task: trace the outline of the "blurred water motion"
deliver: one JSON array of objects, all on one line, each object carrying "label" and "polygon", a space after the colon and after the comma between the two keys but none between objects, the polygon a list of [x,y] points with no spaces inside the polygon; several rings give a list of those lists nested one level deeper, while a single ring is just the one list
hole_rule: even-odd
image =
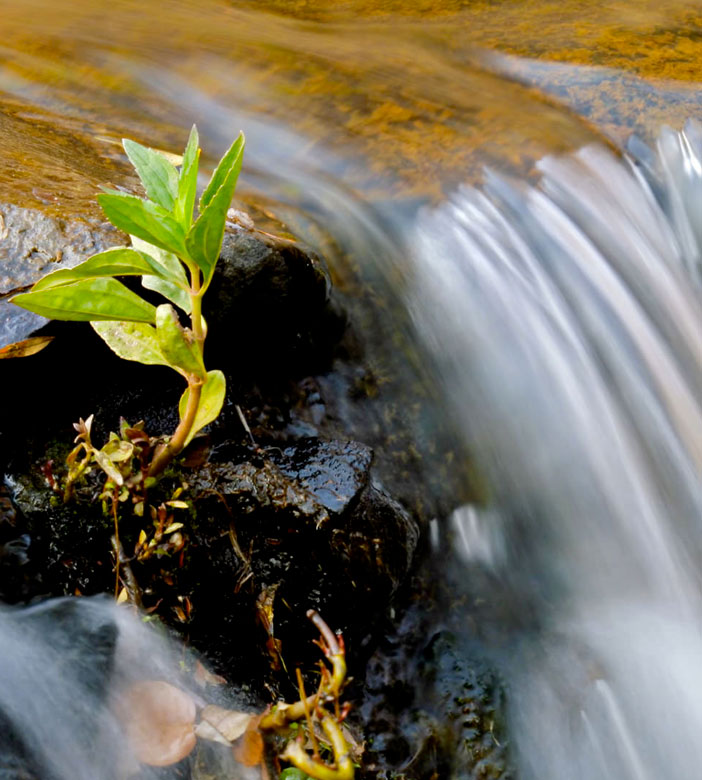
[{"label": "blurred water motion", "polygon": [[[185,690],[183,674],[184,651],[170,643],[164,633],[143,624],[141,618],[105,597],[57,599],[23,610],[1,607],[0,612],[0,724],[0,776],[7,778],[50,778],[54,780],[105,780],[137,775],[144,780],[178,776],[176,772],[141,766],[127,741],[125,732],[129,718],[139,718],[139,713],[120,714],[120,700],[133,687],[143,685],[146,680],[166,681]],[[158,746],[161,724],[151,723],[152,733],[144,736]]]},{"label": "blurred water motion", "polygon": [[[572,64],[569,76],[560,78],[558,97],[579,111],[579,65],[608,66],[607,90],[589,98],[586,115],[615,135],[624,128],[641,132],[657,126],[661,117],[676,123],[698,106],[697,96],[685,88],[698,60],[700,16],[696,4],[677,2],[636,4],[636,9],[604,3],[562,3],[556,12],[546,3],[425,2],[410,10],[392,3],[255,3],[173,0],[167,3],[7,0],[3,4],[0,76],[4,154],[0,185],[17,200],[60,208],[90,209],[95,186],[106,178],[124,178],[118,141],[123,134],[166,148],[181,150],[189,124],[197,120],[207,140],[228,137],[241,126],[249,133],[251,156],[260,168],[274,169],[282,153],[301,167],[322,158],[326,174],[343,180],[361,194],[372,198],[441,196],[462,181],[479,179],[486,163],[496,169],[525,171],[541,156],[577,148],[597,138],[594,128],[530,88],[534,73],[525,75],[526,86],[503,76],[486,51]],[[645,79],[650,89],[636,99],[622,98],[617,116],[602,116],[609,93],[621,93],[619,79],[629,72]],[[677,79],[682,91],[671,90],[660,79]]]},{"label": "blurred water motion", "polygon": [[469,507],[454,515],[457,548],[468,565],[464,577],[480,592],[478,569],[491,573],[486,600],[507,599],[522,649],[506,661],[521,778],[588,779],[698,778],[702,751],[702,597],[699,574],[702,562],[702,315],[699,284],[702,224],[702,127],[691,122],[682,134],[664,131],[654,153],[632,141],[639,158],[620,161],[597,146],[539,163],[542,179],[536,188],[492,176],[481,191],[463,187],[441,209],[423,214],[416,228],[414,312],[451,408],[489,477],[495,499],[489,514]]},{"label": "blurred water motion", "polygon": [[[507,637],[512,722],[522,780],[697,779],[702,759],[701,599],[702,337],[699,284],[702,237],[701,145],[698,127],[664,133],[654,154],[635,141],[624,163],[610,144],[635,131],[650,142],[665,121],[680,129],[685,116],[699,112],[702,9],[698,0],[582,1],[433,0],[261,1],[4,0],[0,48],[0,126],[3,140],[2,199],[59,213],[92,213],[98,184],[131,184],[118,141],[126,135],[164,149],[180,150],[192,121],[199,124],[205,150],[221,149],[241,126],[249,135],[244,185],[295,206],[313,241],[339,247],[334,279],[356,293],[370,313],[359,329],[371,332],[400,386],[415,363],[450,411],[436,410],[472,449],[489,482],[490,506],[453,506],[454,543],[464,561],[459,586],[491,607],[481,619],[485,635]],[[58,776],[112,776],[77,753]],[[25,719],[16,721],[30,740],[53,747],[52,735]],[[415,347],[400,299],[406,294],[425,348]],[[22,691],[8,681],[0,704],[7,710]],[[493,172],[482,190],[463,186],[481,181],[486,165]],[[60,691],[55,710],[69,695]]]}]

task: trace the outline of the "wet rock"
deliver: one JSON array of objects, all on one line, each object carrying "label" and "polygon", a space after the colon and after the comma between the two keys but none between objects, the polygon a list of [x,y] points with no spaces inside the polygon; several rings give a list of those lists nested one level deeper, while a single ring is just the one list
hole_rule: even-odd
[{"label": "wet rock", "polygon": [[235,363],[246,374],[257,373],[281,374],[297,363],[297,372],[301,370],[300,361],[308,362],[311,356],[319,363],[321,354],[327,356],[343,330],[343,319],[330,305],[330,282],[325,264],[313,251],[298,242],[259,231],[253,228],[251,222],[228,222],[217,270],[207,298],[207,317],[209,326],[208,353],[229,364]]},{"label": "wet rock", "polygon": [[[204,305],[209,327],[208,362],[220,368],[235,368],[238,377],[266,374],[279,376],[293,368],[299,373],[305,370],[304,363],[324,364],[345,323],[330,303],[328,274],[323,261],[304,245],[254,229],[250,221],[242,218],[229,222],[214,280]],[[53,373],[60,373],[62,380],[59,390],[74,397],[107,378],[105,389],[115,390],[121,378],[123,386],[150,385],[141,367],[121,364],[115,370],[113,356],[86,323],[51,322],[11,304],[12,294],[28,288],[45,274],[59,268],[72,267],[97,252],[126,243],[126,236],[104,221],[85,219],[61,219],[40,211],[0,203],[0,347],[36,334],[38,330],[56,337],[50,348],[30,361],[2,361],[0,379],[11,394],[16,387],[20,409],[28,386]],[[158,304],[163,299],[144,290],[137,278],[124,278],[126,285]],[[86,371],[86,355],[90,354],[90,382],[77,381]]]},{"label": "wet rock", "polygon": [[47,273],[61,267],[73,267],[91,255],[113,245],[123,243],[123,235],[110,225],[99,221],[78,218],[62,219],[36,209],[19,207],[5,203],[0,203],[0,347],[27,337],[47,322],[46,319],[11,304],[8,299],[9,291],[30,286]]},{"label": "wet rock", "polygon": [[[167,499],[175,487],[185,481],[194,507],[190,517],[182,510],[173,520],[182,521],[183,553],[131,561],[131,569],[147,607],[155,607],[164,620],[185,634],[231,678],[240,672],[243,680],[265,680],[280,661],[278,649],[281,645],[288,665],[309,655],[311,638],[304,613],[316,607],[335,627],[343,629],[351,641],[359,641],[371,631],[374,620],[383,613],[409,569],[418,538],[417,524],[402,507],[373,482],[371,449],[355,442],[306,440],[289,447],[252,450],[233,444],[219,446],[209,463],[165,478],[150,500]],[[18,511],[17,530],[32,538],[25,569],[32,574],[39,593],[57,595],[77,592],[88,594],[113,589],[114,576],[110,551],[111,518],[103,515],[97,498],[100,477],[83,487],[82,501],[64,505],[47,490],[40,461],[29,473],[7,476]],[[136,547],[141,529],[151,527],[151,520],[124,515],[120,521],[120,539],[127,554]]]},{"label": "wet rock", "polygon": [[462,627],[460,632],[448,630],[439,622],[430,584],[425,583],[396,624],[388,626],[379,646],[368,662],[363,687],[358,696],[358,707],[351,717],[363,723],[368,749],[361,777],[365,780],[428,780],[439,777],[460,780],[508,780],[513,777],[502,715],[504,708],[504,691],[500,678]]},{"label": "wet rock", "polygon": [[[236,518],[237,532],[244,539],[261,532],[278,537],[275,565],[284,569],[328,569],[324,576],[337,577],[356,599],[385,601],[393,593],[408,571],[418,539],[418,530],[414,521],[404,509],[373,482],[371,475],[372,450],[357,442],[335,441],[327,442],[311,439],[282,450],[270,449],[259,459],[238,463],[211,463],[204,467],[192,484],[195,495],[199,494],[198,509],[200,522],[207,505],[216,507],[211,498],[204,504],[212,484],[217,484],[218,500],[223,497],[232,516]],[[263,566],[269,585],[275,579],[270,562],[264,561]],[[296,559],[296,549],[306,549],[304,560]]]}]

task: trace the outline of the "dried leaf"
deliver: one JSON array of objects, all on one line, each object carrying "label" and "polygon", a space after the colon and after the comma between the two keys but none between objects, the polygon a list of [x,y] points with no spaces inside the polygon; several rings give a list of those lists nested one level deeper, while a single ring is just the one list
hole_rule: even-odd
[{"label": "dried leaf", "polygon": [[257,716],[247,713],[224,709],[216,705],[209,705],[203,709],[200,722],[196,728],[196,734],[202,738],[228,745],[243,735],[250,724]]},{"label": "dried leaf", "polygon": [[197,739],[195,733],[196,705],[191,696],[184,691],[164,681],[143,681],[133,685],[118,699],[115,709],[133,751],[139,761],[150,766],[168,766],[182,760],[194,749]]},{"label": "dried leaf", "polygon": [[163,533],[165,534],[169,534],[182,528],[183,527],[183,523],[177,522],[171,524],[165,529]]},{"label": "dried leaf", "polygon": [[252,767],[257,766],[263,762],[264,750],[264,743],[262,735],[258,728],[258,724],[260,720],[260,716],[252,719],[244,734],[241,737],[233,746],[233,754],[236,760],[245,766]]},{"label": "dried leaf", "polygon": [[44,336],[42,337],[34,337],[7,345],[0,350],[0,359],[6,359],[30,356],[41,351],[55,338],[51,336]]}]

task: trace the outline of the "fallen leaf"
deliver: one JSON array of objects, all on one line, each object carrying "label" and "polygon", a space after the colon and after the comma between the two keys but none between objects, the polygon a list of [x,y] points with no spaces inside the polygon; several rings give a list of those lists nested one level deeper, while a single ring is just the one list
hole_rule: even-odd
[{"label": "fallen leaf", "polygon": [[4,359],[24,357],[30,356],[41,351],[55,338],[51,336],[43,336],[41,337],[34,337],[10,344],[0,349],[0,359]]},{"label": "fallen leaf", "polygon": [[192,697],[184,691],[164,681],[142,681],[133,685],[117,699],[115,709],[134,754],[139,761],[150,766],[166,766],[179,762],[193,750],[197,741],[195,733],[196,706]]},{"label": "fallen leaf", "polygon": [[207,705],[201,713],[201,721],[197,726],[195,731],[198,737],[223,744],[229,745],[244,734],[251,722],[256,716],[252,714],[230,710],[214,705]]},{"label": "fallen leaf", "polygon": [[244,734],[237,740],[233,746],[233,755],[238,762],[248,767],[252,767],[257,766],[263,762],[264,750],[264,744],[263,737],[258,727],[261,716],[252,718]]}]

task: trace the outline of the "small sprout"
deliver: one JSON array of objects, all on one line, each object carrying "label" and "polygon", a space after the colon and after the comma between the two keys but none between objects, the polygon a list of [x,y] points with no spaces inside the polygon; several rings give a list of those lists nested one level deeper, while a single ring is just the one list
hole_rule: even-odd
[{"label": "small sprout", "polygon": [[[226,396],[226,380],[221,370],[206,370],[203,351],[208,329],[202,314],[202,300],[212,280],[221,249],[227,217],[242,165],[244,137],[241,133],[222,158],[200,198],[197,216],[194,212],[200,151],[197,129],[193,125],[183,157],[168,156],[130,140],[123,140],[124,150],[136,170],[147,197],[141,198],[121,192],[105,190],[97,199],[111,224],[130,235],[132,247],[114,247],[98,253],[73,268],[61,268],[42,277],[29,291],[14,295],[12,303],[51,319],[89,321],[94,330],[119,357],[144,364],[170,366],[187,384],[179,403],[180,421],[172,436],[155,441],[144,432],[143,421],[133,426],[121,418],[119,433],[112,433],[103,448],[95,448],[91,441],[92,416],[75,424],[75,446],[67,458],[68,472],[63,490],[64,502],[73,496],[76,483],[89,473],[92,462],[97,464],[107,477],[100,498],[105,512],[112,510],[116,537],[119,543],[117,503],[126,503],[131,497],[135,515],[144,516],[146,490],[200,430],[218,418]],[[147,544],[140,539],[136,557],[170,554],[183,548],[184,538],[175,532],[183,525],[166,523],[165,506],[153,539]],[[31,339],[0,350],[0,358],[32,354],[47,345],[51,339]],[[157,307],[124,285],[117,277],[140,277],[144,288],[161,294],[167,300]],[[188,509],[179,491],[166,503],[174,509]],[[174,533],[167,545],[160,545],[163,534]],[[48,482],[56,490],[56,481],[49,472]],[[119,586],[119,557],[114,563]]]},{"label": "small sprout", "polygon": [[[73,268],[62,268],[44,276],[28,291],[11,298],[16,305],[53,319],[90,321],[93,328],[119,357],[143,363],[169,366],[185,379],[187,386],[179,404],[180,422],[172,436],[154,449],[147,469],[150,477],[157,477],[201,429],[215,420],[221,411],[227,387],[222,372],[205,370],[203,346],[207,330],[202,314],[202,299],[211,283],[221,247],[227,216],[242,164],[244,137],[241,133],[220,161],[200,198],[197,217],[194,212],[200,151],[197,129],[193,127],[183,156],[175,158],[180,169],[162,153],[129,140],[122,141],[126,153],[135,168],[146,193],[146,199],[109,189],[97,197],[109,221],[132,237],[132,247],[115,247],[99,253]],[[110,480],[121,486],[119,471],[107,461],[129,460],[126,443],[140,441],[149,444],[142,431],[121,421],[118,452],[93,451],[93,455]],[[169,302],[156,307],[126,287],[117,277],[140,276],[144,287],[162,294]],[[90,447],[90,420],[76,425],[80,440]],[[189,326],[181,325],[181,314],[189,316]],[[40,347],[38,342],[24,349]]]}]

